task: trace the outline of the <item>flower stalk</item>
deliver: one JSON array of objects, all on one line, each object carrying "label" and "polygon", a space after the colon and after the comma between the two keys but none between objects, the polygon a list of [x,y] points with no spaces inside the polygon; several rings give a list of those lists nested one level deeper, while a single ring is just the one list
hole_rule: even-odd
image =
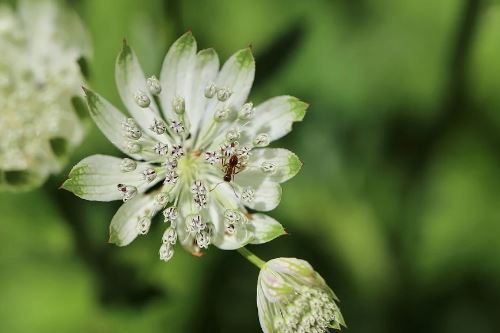
[{"label": "flower stalk", "polygon": [[262,269],[265,264],[266,263],[262,260],[256,255],[245,247],[243,247],[238,249],[238,252],[245,258],[260,269]]}]

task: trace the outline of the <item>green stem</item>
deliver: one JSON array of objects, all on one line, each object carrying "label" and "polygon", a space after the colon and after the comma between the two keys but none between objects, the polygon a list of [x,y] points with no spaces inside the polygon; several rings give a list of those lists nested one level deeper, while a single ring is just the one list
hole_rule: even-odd
[{"label": "green stem", "polygon": [[237,251],[244,257],[259,268],[260,269],[262,269],[265,263],[263,260],[262,260],[257,256],[246,248],[244,247],[237,249]]}]

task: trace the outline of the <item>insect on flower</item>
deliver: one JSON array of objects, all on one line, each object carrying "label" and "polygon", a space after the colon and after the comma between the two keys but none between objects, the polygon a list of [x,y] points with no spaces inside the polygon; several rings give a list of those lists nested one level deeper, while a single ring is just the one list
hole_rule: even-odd
[{"label": "insect on flower", "polygon": [[[290,150],[266,147],[272,142],[291,132],[293,123],[303,120],[308,105],[294,97],[286,95],[272,98],[254,106],[248,99],[255,72],[255,62],[250,48],[238,51],[220,67],[218,57],[214,49],[198,50],[192,32],[187,32],[174,43],[167,53],[159,77],[145,75],[131,46],[125,40],[115,66],[118,91],[128,111],[125,115],[101,96],[88,88],[84,90],[91,117],[107,138],[123,152],[122,158],[103,155],[92,155],[79,162],[72,170],[62,187],[84,199],[101,201],[122,200],[123,204],[112,219],[110,227],[110,242],[120,246],[129,245],[137,236],[147,234],[156,214],[163,212],[166,228],[159,254],[161,260],[168,261],[172,259],[177,244],[198,257],[210,244],[225,250],[237,249],[248,244],[261,244],[284,234],[284,229],[279,222],[262,213],[274,209],[281,200],[281,184],[297,174],[303,164]],[[213,188],[219,183],[230,185]]]}]

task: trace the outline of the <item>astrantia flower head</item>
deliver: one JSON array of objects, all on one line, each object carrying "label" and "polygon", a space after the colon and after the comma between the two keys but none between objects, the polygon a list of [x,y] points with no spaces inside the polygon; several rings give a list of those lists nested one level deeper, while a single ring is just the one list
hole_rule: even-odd
[{"label": "astrantia flower head", "polygon": [[110,141],[129,157],[123,158],[95,155],[84,159],[74,167],[63,187],[85,199],[102,201],[123,200],[123,204],[112,220],[110,230],[110,241],[120,246],[127,245],[139,235],[147,233],[156,214],[160,213],[166,224],[159,253],[161,259],[167,261],[173,257],[175,245],[179,242],[191,253],[198,255],[212,244],[222,249],[237,249],[249,243],[257,244],[269,241],[284,233],[283,227],[269,216],[251,211],[270,211],[278,205],[281,195],[281,183],[293,177],[300,169],[301,163],[295,154],[285,149],[265,148],[270,142],[290,132],[293,122],[302,120],[308,105],[291,96],[283,96],[272,98],[256,106],[247,99],[254,79],[255,65],[251,50],[247,48],[237,52],[219,69],[219,60],[213,48],[197,52],[196,40],[188,31],[173,44],[167,54],[159,77],[144,74],[132,48],[125,42],[116,62],[116,81],[120,95],[128,111],[126,116],[102,97],[89,89],[84,89],[92,118]]},{"label": "astrantia flower head", "polygon": [[262,266],[258,279],[257,294],[257,301],[259,317],[262,329],[266,333],[317,333],[326,332],[331,328],[339,329],[346,324],[336,303],[338,299],[319,274],[306,261],[294,258],[278,258],[269,261]]},{"label": "astrantia flower head", "polygon": [[77,61],[90,53],[87,35],[77,15],[53,1],[43,0],[26,0],[18,2],[17,12],[5,4],[0,5],[0,189],[28,189],[39,185],[52,173],[60,171],[67,155],[82,140],[83,128],[80,120],[74,109],[75,96],[81,95],[80,85],[83,79]]}]

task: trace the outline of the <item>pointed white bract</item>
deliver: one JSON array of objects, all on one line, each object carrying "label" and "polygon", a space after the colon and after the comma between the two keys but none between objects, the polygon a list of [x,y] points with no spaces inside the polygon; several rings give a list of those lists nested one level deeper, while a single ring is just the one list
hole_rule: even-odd
[{"label": "pointed white bract", "polygon": [[83,140],[84,128],[80,116],[86,115],[84,102],[81,98],[81,85],[84,79],[77,61],[90,56],[90,45],[87,34],[80,20],[75,13],[58,2],[43,0],[20,0],[17,5],[17,11],[4,3],[0,3],[0,190],[29,190],[42,184],[50,174],[60,172],[66,161],[69,154]]},{"label": "pointed white bract", "polygon": [[339,308],[336,303],[338,299],[322,278],[307,261],[294,258],[278,258],[269,261],[262,266],[258,279],[257,292],[257,303],[260,323],[264,333],[307,333],[311,332],[320,333],[327,332],[331,328],[340,329],[345,323]]},{"label": "pointed white bract", "polygon": [[286,233],[281,224],[267,215],[248,212],[249,208],[256,211],[269,211],[278,205],[281,195],[281,183],[291,178],[299,171],[302,164],[294,154],[284,149],[261,148],[288,131],[293,121],[301,121],[308,105],[291,96],[282,96],[263,103],[264,114],[259,114],[259,107],[247,101],[254,77],[255,63],[250,49],[241,50],[228,59],[219,72],[219,60],[213,48],[197,52],[195,38],[188,32],[178,39],[168,51],[159,77],[144,74],[132,48],[125,42],[116,62],[116,78],[118,89],[130,116],[119,111],[98,94],[86,88],[86,96],[91,115],[102,132],[128,157],[121,159],[96,155],[83,160],[74,167],[63,187],[88,200],[124,200],[123,205],[112,220],[110,241],[120,246],[128,244],[138,235],[147,233],[155,215],[162,212],[166,227],[159,252],[160,260],[170,260],[178,243],[196,256],[212,244],[222,249],[236,249],[248,244],[258,244],[266,242]]}]

